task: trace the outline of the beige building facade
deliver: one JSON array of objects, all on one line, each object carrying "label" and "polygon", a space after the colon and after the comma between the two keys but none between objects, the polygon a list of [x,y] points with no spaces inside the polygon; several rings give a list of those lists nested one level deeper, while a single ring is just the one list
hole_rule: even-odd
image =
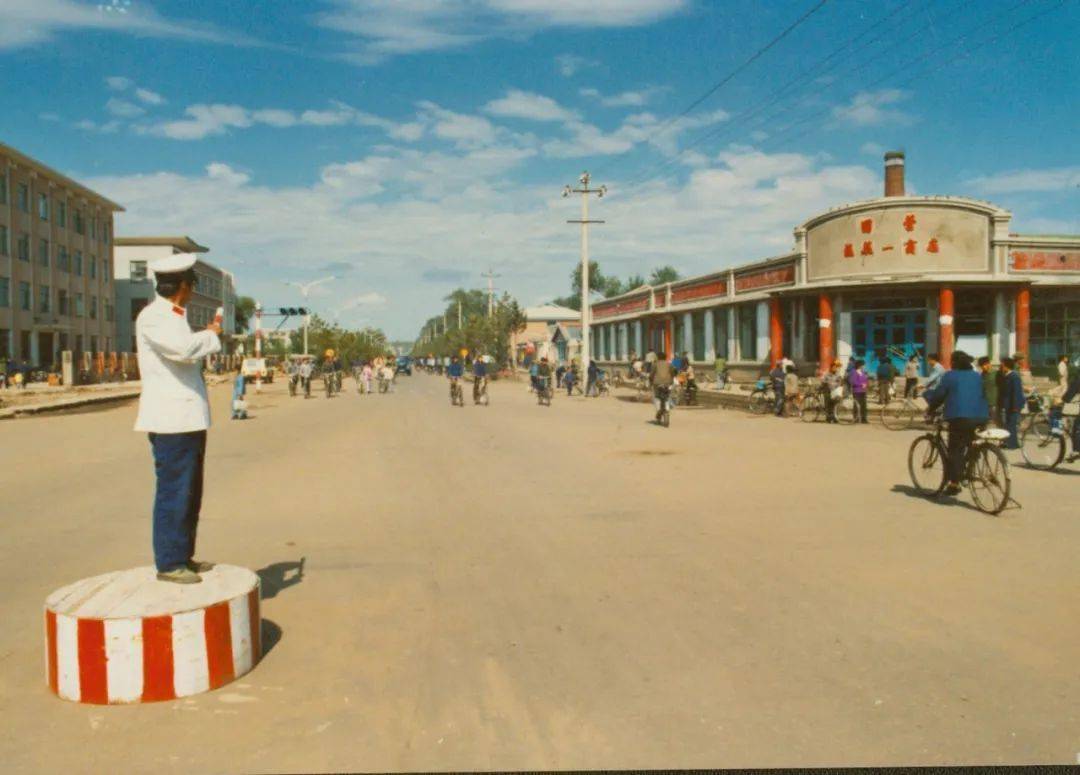
[{"label": "beige building facade", "polygon": [[113,258],[114,214],[124,209],[114,202],[11,147],[0,143],[0,358],[47,369],[59,366],[62,351],[72,350],[78,360],[84,355],[96,356],[124,349],[117,343]]}]

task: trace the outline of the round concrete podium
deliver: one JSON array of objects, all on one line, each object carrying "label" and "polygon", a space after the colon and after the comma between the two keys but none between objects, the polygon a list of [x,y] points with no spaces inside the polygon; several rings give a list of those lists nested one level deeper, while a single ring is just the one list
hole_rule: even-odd
[{"label": "round concrete podium", "polygon": [[250,671],[260,658],[259,578],[253,571],[236,566],[219,565],[202,575],[202,584],[182,585],[157,580],[154,567],[143,567],[110,573],[75,582],[52,593],[45,602],[47,680],[50,690],[63,699],[89,704],[124,704],[169,700],[215,689]]}]

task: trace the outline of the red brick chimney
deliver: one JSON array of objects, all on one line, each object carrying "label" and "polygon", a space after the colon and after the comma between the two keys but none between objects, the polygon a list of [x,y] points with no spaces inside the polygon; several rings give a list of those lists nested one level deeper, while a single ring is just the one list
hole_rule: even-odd
[{"label": "red brick chimney", "polygon": [[885,152],[884,159],[885,168],[884,187],[884,197],[905,196],[904,168],[905,162],[905,153],[900,151]]}]

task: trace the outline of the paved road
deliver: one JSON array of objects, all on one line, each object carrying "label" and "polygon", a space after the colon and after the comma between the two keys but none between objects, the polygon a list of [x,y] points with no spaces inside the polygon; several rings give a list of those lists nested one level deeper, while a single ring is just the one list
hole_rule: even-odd
[{"label": "paved road", "polygon": [[254,672],[219,691],[172,703],[106,708],[59,702],[43,686],[41,604],[48,592],[74,579],[148,562],[151,469],[147,439],[130,431],[135,406],[0,424],[0,558],[0,707],[4,720],[0,757],[6,771],[245,771],[746,766],[1073,762],[1079,750],[1080,524],[1077,475],[1014,471],[1015,491],[1024,508],[991,519],[964,505],[936,506],[906,494],[907,435],[877,429],[813,426],[719,410],[676,410],[670,430],[652,426],[645,406],[617,399],[557,399],[551,409],[536,407],[520,384],[495,384],[490,408],[450,408],[442,381],[417,374],[391,396],[290,399],[277,384],[252,401],[254,420],[226,422],[227,388],[212,391],[216,415],[200,544],[202,557],[262,569],[269,652]]}]

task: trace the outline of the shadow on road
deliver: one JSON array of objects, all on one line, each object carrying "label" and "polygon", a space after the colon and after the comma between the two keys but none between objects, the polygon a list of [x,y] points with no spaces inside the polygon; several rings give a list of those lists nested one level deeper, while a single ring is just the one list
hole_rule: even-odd
[{"label": "shadow on road", "polygon": [[281,627],[271,620],[262,617],[261,622],[260,636],[261,642],[261,654],[260,659],[264,659],[268,653],[272,650],[281,639],[282,635],[282,631]]},{"label": "shadow on road", "polygon": [[300,583],[303,579],[305,557],[301,557],[299,561],[285,561],[271,564],[257,571],[261,584],[261,599],[266,600],[275,597],[279,591]]},{"label": "shadow on road", "polygon": [[895,484],[891,489],[892,492],[899,493],[926,502],[951,507],[960,507],[980,513],[982,513],[975,505],[959,499],[955,496],[941,495],[934,497],[929,497],[923,494],[913,486],[902,484]]}]

